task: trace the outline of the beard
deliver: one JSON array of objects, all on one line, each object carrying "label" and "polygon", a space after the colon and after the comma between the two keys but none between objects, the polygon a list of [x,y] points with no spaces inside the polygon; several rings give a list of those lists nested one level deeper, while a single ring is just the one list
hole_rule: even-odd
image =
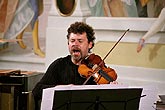
[{"label": "beard", "polygon": [[77,62],[78,62],[82,59],[81,56],[78,56],[71,54],[73,60]]},{"label": "beard", "polygon": [[82,58],[82,52],[80,48],[76,47],[72,47],[71,51],[70,51],[72,59],[77,62],[79,62]]}]

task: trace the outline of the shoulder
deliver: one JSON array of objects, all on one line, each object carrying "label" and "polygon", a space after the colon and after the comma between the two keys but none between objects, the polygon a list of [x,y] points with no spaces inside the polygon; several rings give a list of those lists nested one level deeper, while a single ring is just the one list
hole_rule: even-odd
[{"label": "shoulder", "polygon": [[58,58],[51,63],[51,65],[54,65],[59,64],[57,65],[61,64],[65,64],[71,62],[71,56],[69,55],[67,56]]},{"label": "shoulder", "polygon": [[51,63],[48,67],[48,72],[50,69],[50,71],[54,70],[52,71],[60,70],[62,70],[60,69],[66,67],[64,66],[71,64],[68,62],[71,62],[70,58],[71,60],[71,57],[69,55],[65,57],[62,57],[58,58]]}]

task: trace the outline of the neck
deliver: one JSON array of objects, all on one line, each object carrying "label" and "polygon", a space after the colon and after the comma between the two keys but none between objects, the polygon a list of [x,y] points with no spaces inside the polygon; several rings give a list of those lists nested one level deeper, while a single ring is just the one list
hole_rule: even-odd
[{"label": "neck", "polygon": [[81,64],[81,60],[83,59],[77,60],[76,60],[72,58],[73,59],[71,59],[74,64],[76,65],[80,65]]}]

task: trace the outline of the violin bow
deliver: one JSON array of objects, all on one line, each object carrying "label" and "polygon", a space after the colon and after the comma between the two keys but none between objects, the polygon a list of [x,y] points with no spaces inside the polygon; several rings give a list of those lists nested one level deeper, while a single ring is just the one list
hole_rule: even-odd
[{"label": "violin bow", "polygon": [[103,62],[108,56],[116,46],[121,40],[129,30],[128,28],[119,39],[110,50],[105,56],[99,64],[100,66]]},{"label": "violin bow", "polygon": [[[99,64],[98,67],[99,67],[108,56],[111,52],[116,46],[125,35],[129,30],[128,28],[119,39],[110,50]],[[83,84],[84,86],[92,76],[93,75],[90,75]]]}]

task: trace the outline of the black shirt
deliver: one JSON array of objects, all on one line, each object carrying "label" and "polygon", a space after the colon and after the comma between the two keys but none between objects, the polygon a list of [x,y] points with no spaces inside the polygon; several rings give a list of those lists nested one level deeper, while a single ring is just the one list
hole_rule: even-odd
[{"label": "black shirt", "polygon": [[[81,77],[79,73],[78,72],[78,65],[75,65],[71,60],[71,56],[69,55],[63,58],[60,58],[54,61],[48,68],[45,74],[41,80],[39,81],[35,87],[32,92],[35,99],[36,100],[41,100],[42,96],[42,90],[46,88],[53,87],[57,85],[68,85],[66,84],[82,85],[86,80],[86,78]],[[97,84],[92,80],[93,79],[89,80],[87,84],[93,85]]]}]

